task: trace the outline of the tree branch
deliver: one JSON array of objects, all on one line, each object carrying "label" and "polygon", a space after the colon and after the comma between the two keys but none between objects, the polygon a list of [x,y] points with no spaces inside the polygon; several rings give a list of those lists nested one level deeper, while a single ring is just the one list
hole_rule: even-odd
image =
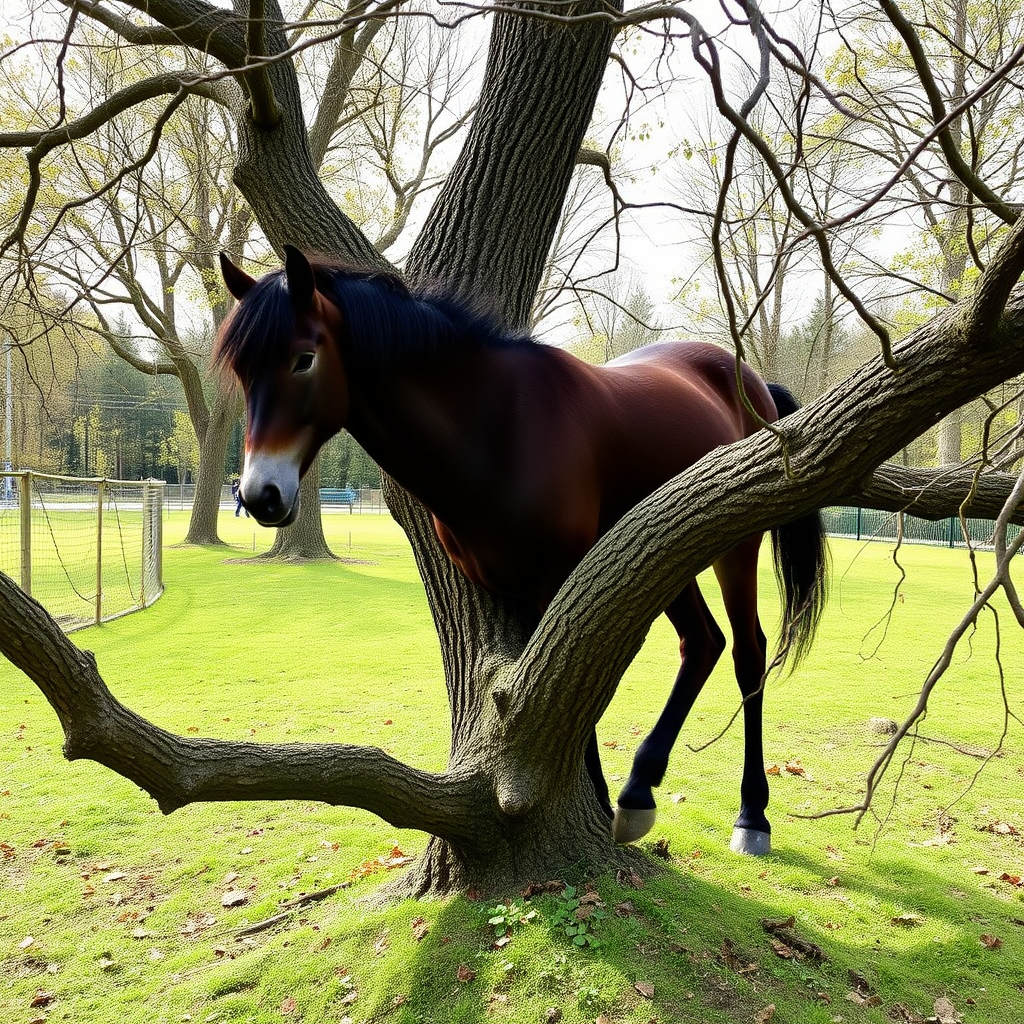
[{"label": "tree branch", "polygon": [[131,780],[153,796],[164,814],[200,800],[297,799],[363,807],[399,827],[417,828],[458,844],[470,846],[482,823],[474,799],[481,777],[474,771],[431,773],[412,768],[376,748],[337,744],[261,744],[178,736],[160,729],[128,709],[112,695],[100,676],[92,653],[79,650],[40,605],[27,596],[7,577],[0,573],[0,652],[37,685],[57,714],[65,733],[64,755],[69,759],[90,758]]},{"label": "tree branch", "polygon": [[[1013,474],[988,472],[980,474],[971,466],[931,469],[913,468],[887,463],[881,466],[856,488],[839,495],[834,503],[854,505],[886,511],[907,513],[923,519],[935,520],[963,515],[996,520],[1017,480]],[[1024,526],[1024,510],[1016,509],[1009,520]]]},{"label": "tree branch", "polygon": [[249,11],[246,34],[246,64],[256,65],[241,76],[249,95],[251,116],[256,126],[265,130],[272,129],[283,115],[275,96],[267,67],[259,63],[267,54],[267,42],[265,0],[249,0]]},{"label": "tree branch", "polygon": [[[881,8],[908,48],[916,72],[928,98],[933,120],[937,125],[947,117],[943,101],[921,42],[913,27],[892,0],[881,0]],[[1008,224],[1015,223],[1020,216],[1019,211],[1006,203],[978,177],[964,159],[954,141],[947,124],[938,134],[938,141],[951,170],[970,192],[977,199]],[[1021,54],[1018,49],[1017,58],[1019,62]]]}]

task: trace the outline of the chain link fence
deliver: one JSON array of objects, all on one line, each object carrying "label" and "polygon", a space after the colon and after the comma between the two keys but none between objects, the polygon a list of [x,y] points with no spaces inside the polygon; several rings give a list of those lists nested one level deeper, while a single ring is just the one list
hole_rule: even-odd
[{"label": "chain link fence", "polygon": [[[983,549],[992,547],[993,520],[968,518],[963,523],[956,517],[938,520],[921,519],[912,515],[849,507],[831,507],[823,510],[825,529],[829,536],[865,540],[895,541],[900,534],[900,518],[902,517],[902,543],[913,543],[954,548],[967,546],[969,540],[972,547]],[[1021,527],[1011,524],[1008,529],[1008,543],[1020,533]]]},{"label": "chain link fence", "polygon": [[73,478],[30,472],[0,472],[0,570],[18,582],[24,591],[41,603],[66,632],[150,606],[162,593],[162,521],[164,482],[156,480],[136,481]]}]

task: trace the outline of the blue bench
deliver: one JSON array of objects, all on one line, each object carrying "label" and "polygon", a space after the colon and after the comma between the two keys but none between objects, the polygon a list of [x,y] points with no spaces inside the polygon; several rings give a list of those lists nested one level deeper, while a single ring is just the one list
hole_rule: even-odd
[{"label": "blue bench", "polygon": [[349,488],[321,488],[319,492],[321,505],[333,506],[336,505],[347,505],[351,511],[354,504],[359,500],[359,496],[356,490]]}]

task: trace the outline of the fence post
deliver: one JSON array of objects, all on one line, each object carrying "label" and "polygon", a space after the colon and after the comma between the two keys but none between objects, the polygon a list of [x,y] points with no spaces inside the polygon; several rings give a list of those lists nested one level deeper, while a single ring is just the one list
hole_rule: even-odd
[{"label": "fence post", "polygon": [[951,517],[948,521],[948,547],[951,549],[955,547],[955,533],[957,521]]},{"label": "fence post", "polygon": [[856,510],[857,514],[856,521],[856,538],[859,542],[861,538],[862,520],[862,508],[858,506]]},{"label": "fence post", "polygon": [[142,497],[142,546],[140,592],[140,606],[146,609],[146,572],[150,541],[150,492],[151,486],[148,479],[143,482]]},{"label": "fence post", "polygon": [[32,590],[31,549],[31,499],[32,493],[31,472],[27,471],[19,477],[21,572],[21,588],[27,596],[31,596]]},{"label": "fence post", "polygon": [[102,546],[103,524],[103,510],[105,491],[105,480],[99,480],[98,485],[97,543],[96,593],[95,610],[95,623],[99,625],[102,621]]}]

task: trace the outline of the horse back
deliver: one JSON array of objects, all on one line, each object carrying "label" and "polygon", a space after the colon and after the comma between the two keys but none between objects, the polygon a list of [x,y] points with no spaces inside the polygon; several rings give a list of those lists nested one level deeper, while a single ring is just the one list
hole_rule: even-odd
[{"label": "horse back", "polygon": [[[610,412],[606,417],[601,446],[603,487],[602,524],[603,530],[644,497],[717,447],[738,441],[760,428],[759,418],[770,422],[778,418],[775,405],[764,381],[746,364],[741,363],[738,376],[735,355],[714,345],[696,342],[669,342],[649,345],[604,364],[599,373]],[[738,379],[756,414],[752,414],[741,397]]]}]

